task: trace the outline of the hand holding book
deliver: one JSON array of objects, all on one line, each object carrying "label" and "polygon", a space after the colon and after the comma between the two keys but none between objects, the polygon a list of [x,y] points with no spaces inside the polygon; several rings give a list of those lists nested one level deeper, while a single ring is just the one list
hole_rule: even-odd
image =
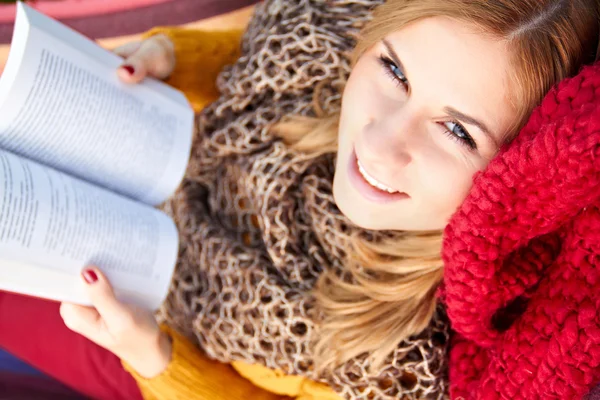
[{"label": "hand holding book", "polygon": [[162,79],[166,79],[174,70],[176,61],[175,58],[174,46],[170,39],[164,34],[159,34],[142,41],[136,41],[128,43],[114,50],[115,53],[124,59],[123,65],[117,71],[119,78],[125,83],[139,83],[147,77]]},{"label": "hand holding book", "polygon": [[[172,349],[170,338],[160,330],[152,313],[134,306],[125,304],[116,299],[112,288],[107,279],[98,268],[90,267],[83,270],[81,277],[87,293],[92,302],[92,307],[66,303],[61,304],[61,315],[67,327],[110,351],[126,362],[142,376],[150,379],[162,373],[168,367],[171,357]],[[133,84],[138,83],[148,76],[156,78],[166,78],[174,68],[174,60],[170,40],[165,36],[154,36],[142,42],[132,42],[114,51],[124,58],[124,63],[117,71],[119,78],[124,82]],[[133,73],[125,66],[134,69]]]},{"label": "hand holding book", "polygon": [[93,306],[89,307],[66,303],[61,304],[60,313],[67,327],[112,352],[122,360],[126,362],[142,376],[149,379],[158,376],[166,369],[170,362],[172,349],[170,339],[166,334],[161,331],[152,312],[119,302],[116,298],[108,280],[97,268],[90,267],[83,270],[81,277]]}]

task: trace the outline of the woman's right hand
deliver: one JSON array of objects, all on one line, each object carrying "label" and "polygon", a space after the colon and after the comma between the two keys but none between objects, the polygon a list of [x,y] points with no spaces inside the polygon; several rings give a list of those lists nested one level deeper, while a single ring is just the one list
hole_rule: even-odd
[{"label": "woman's right hand", "polygon": [[157,376],[167,369],[171,359],[172,349],[170,338],[160,330],[153,313],[133,306],[122,303],[116,298],[113,290],[105,275],[97,268],[86,268],[82,273],[82,279],[89,298],[93,306],[89,307],[66,303],[61,304],[60,314],[68,328],[86,337],[92,341],[110,351],[127,363],[142,376],[149,379]]},{"label": "woman's right hand", "polygon": [[126,83],[137,83],[143,80],[147,76],[159,79],[165,79],[172,73],[175,67],[175,55],[174,46],[171,40],[165,34],[158,34],[144,40],[131,42],[117,48],[113,51],[118,55],[124,58],[124,63],[117,69],[117,74],[122,81]]}]

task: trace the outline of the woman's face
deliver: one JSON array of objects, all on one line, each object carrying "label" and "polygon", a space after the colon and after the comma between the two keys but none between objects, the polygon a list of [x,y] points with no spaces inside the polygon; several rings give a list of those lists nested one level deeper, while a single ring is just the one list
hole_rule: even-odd
[{"label": "woman's face", "polygon": [[339,147],[334,183],[334,197],[339,208],[353,223],[368,229],[403,230],[429,230],[442,229],[465,198],[472,184],[473,175],[486,167],[510,133],[510,128],[515,121],[516,111],[510,100],[511,88],[509,54],[505,42],[492,39],[455,20],[437,17],[417,21],[392,34],[362,55],[355,66],[344,91],[339,132]]}]

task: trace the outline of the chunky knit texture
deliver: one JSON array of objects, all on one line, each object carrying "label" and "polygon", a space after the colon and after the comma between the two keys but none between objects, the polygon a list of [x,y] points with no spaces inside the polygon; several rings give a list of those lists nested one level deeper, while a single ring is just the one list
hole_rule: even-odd
[{"label": "chunky knit texture", "polygon": [[549,93],[520,134],[476,179],[474,188],[446,230],[443,255],[446,266],[443,292],[449,316],[457,334],[451,351],[450,368],[451,393],[453,398],[478,399],[579,399],[600,381],[600,65],[585,68],[577,77],[565,81]]},{"label": "chunky knit texture", "polygon": [[169,324],[197,341],[208,356],[223,362],[244,361],[325,382],[343,397],[350,399],[439,399],[446,395],[445,362],[447,326],[443,313],[438,313],[424,332],[399,344],[381,369],[368,373],[365,357],[354,359],[327,376],[316,376],[312,369],[313,346],[319,332],[318,315],[312,290],[323,269],[344,269],[350,235],[357,233],[377,240],[393,232],[362,232],[342,215],[334,203],[332,192],[334,156],[328,155],[312,161],[293,151],[271,133],[269,126],[289,114],[313,114],[313,93],[317,84],[322,86],[321,108],[332,113],[339,108],[340,90],[349,73],[348,56],[359,30],[370,17],[371,8],[383,1],[351,0],[270,0],[259,5],[243,39],[240,60],[222,72],[218,81],[221,98],[201,112],[189,169],[180,190],[164,208],[174,217],[180,231],[182,250],[164,315]]}]

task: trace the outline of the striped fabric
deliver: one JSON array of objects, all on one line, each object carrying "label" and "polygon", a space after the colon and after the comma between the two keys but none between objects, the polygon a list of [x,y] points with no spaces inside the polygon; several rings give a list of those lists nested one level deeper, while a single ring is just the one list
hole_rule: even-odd
[{"label": "striped fabric", "polygon": [[[135,34],[149,29],[158,25],[180,25],[224,14],[255,4],[258,0],[105,0],[39,0],[32,4],[39,10],[62,21],[68,25],[88,36],[95,39]],[[10,43],[15,15],[15,5],[0,5],[0,44]]]},{"label": "striped fabric", "polygon": [[[244,28],[252,12],[253,6],[260,0],[62,0],[38,0],[31,4],[40,11],[57,19],[89,37],[98,40],[105,48],[114,48],[124,43],[137,39],[139,34],[155,26],[168,25],[184,25],[197,28],[210,29],[239,29]],[[0,4],[0,74],[8,57],[16,10],[14,4]]]}]

